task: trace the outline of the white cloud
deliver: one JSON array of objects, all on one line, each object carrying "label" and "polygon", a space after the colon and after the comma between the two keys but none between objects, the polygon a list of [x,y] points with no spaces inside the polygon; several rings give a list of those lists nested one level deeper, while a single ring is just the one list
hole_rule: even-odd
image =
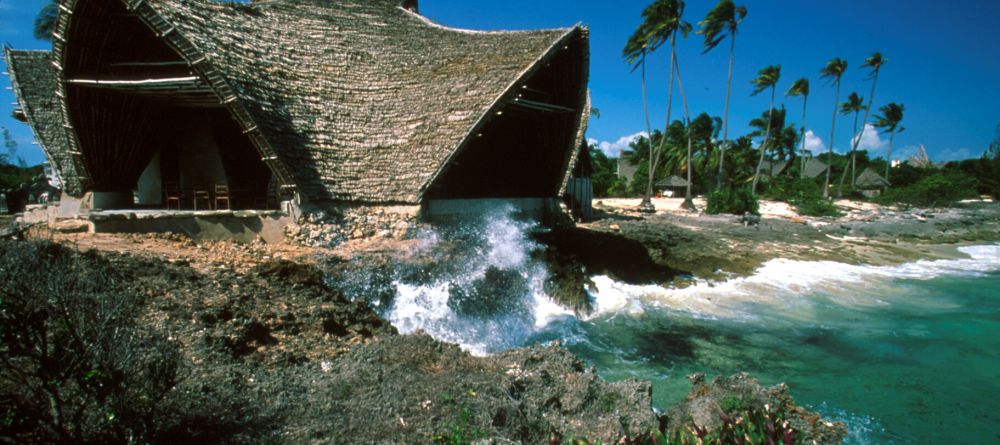
[{"label": "white cloud", "polygon": [[594,144],[609,157],[618,157],[624,149],[629,149],[630,144],[641,137],[647,137],[645,130],[637,133],[621,137],[617,140],[613,142],[605,141],[598,141],[595,139],[588,139],[589,143]]},{"label": "white cloud", "polygon": [[826,146],[822,139],[818,136],[811,130],[807,130],[805,134],[805,149],[812,153],[813,156],[823,153],[827,150]]},{"label": "white cloud", "polygon": [[861,134],[854,137],[851,141],[852,147],[860,136],[860,142],[857,147],[858,151],[875,150],[880,150],[885,148],[888,143],[888,141],[881,138],[876,128],[871,124],[866,124]]}]

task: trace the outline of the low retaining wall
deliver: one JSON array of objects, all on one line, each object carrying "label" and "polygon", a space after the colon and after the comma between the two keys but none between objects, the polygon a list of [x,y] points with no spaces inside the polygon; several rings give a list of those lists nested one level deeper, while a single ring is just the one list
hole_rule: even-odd
[{"label": "low retaining wall", "polygon": [[284,227],[294,222],[287,214],[277,211],[221,211],[189,212],[149,211],[147,212],[134,212],[94,213],[81,218],[89,222],[91,233],[176,233],[185,235],[197,241],[208,240],[216,241],[225,240],[248,242],[261,239],[269,243],[277,243],[284,240]]}]

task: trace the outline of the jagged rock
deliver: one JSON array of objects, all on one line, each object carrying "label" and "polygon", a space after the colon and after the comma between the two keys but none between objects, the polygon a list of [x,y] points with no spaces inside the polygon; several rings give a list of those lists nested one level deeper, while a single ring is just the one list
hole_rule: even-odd
[{"label": "jagged rock", "polygon": [[681,403],[670,408],[666,414],[668,434],[672,434],[679,430],[686,431],[691,424],[704,428],[711,432],[719,429],[723,423],[720,414],[725,406],[731,410],[725,414],[732,414],[734,404],[737,410],[755,409],[760,411],[781,412],[806,443],[820,445],[841,443],[847,432],[844,424],[840,422],[835,423],[824,420],[817,414],[795,404],[787,386],[782,384],[764,388],[754,379],[744,372],[727,377],[718,376],[710,383],[706,383],[704,374],[698,373],[688,377],[693,386],[687,398]]}]

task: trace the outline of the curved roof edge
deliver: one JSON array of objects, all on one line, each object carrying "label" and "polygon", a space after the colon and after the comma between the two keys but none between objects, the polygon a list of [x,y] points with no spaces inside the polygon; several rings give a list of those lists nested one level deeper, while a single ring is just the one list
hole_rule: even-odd
[{"label": "curved roof edge", "polygon": [[507,34],[526,33],[550,31],[563,31],[568,32],[574,29],[582,27],[582,23],[578,23],[571,27],[563,28],[547,28],[527,30],[495,30],[491,31],[475,30],[451,27],[435,22],[427,17],[400,5],[398,8],[414,18],[429,26],[440,29],[455,32],[469,34]]},{"label": "curved roof edge", "polygon": [[[450,154],[441,164],[436,171],[421,187],[417,195],[417,202],[423,201],[424,195],[429,188],[451,165],[458,156],[475,136],[493,117],[505,104],[509,99],[516,95],[519,86],[528,78],[534,74],[549,60],[572,38],[577,35],[584,35],[585,29],[580,24],[568,29],[546,49],[546,51],[527,67],[519,73],[517,77],[503,90],[479,116]],[[572,172],[572,165],[568,168]]]},{"label": "curved roof edge", "polygon": [[[282,187],[288,191],[296,191],[296,185],[288,167],[280,160],[275,151],[246,108],[240,102],[240,98],[204,52],[145,0],[120,0],[128,11],[133,13],[158,37],[168,44],[213,91],[239,124],[243,132],[251,141]],[[80,157],[80,147],[75,130],[72,126],[66,101],[64,65],[65,49],[68,39],[67,32],[78,3],[90,0],[63,0],[59,7],[59,12],[53,31],[53,62],[57,75],[57,95],[60,99],[63,119],[71,152]]]},{"label": "curved roof edge", "polygon": [[[25,119],[46,159],[53,168],[63,185],[62,189],[72,196],[78,196],[83,192],[72,158],[68,159],[68,145],[64,139],[65,133],[60,131],[62,126],[58,106],[53,106],[58,99],[51,87],[55,80],[55,73],[52,68],[50,51],[40,50],[18,50],[5,46],[4,53],[13,91],[18,104],[24,112]],[[49,95],[51,102],[49,109],[39,100]],[[51,122],[39,122],[45,118],[38,113],[49,113]],[[30,86],[24,80],[36,83]],[[23,77],[27,69],[29,76]]]}]

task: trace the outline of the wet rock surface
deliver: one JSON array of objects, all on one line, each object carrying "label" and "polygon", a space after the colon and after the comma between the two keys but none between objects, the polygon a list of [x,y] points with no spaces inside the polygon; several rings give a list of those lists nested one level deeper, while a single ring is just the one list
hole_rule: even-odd
[{"label": "wet rock surface", "polygon": [[692,388],[686,399],[668,410],[666,414],[667,432],[672,434],[678,431],[688,431],[691,425],[706,429],[710,432],[719,430],[723,424],[722,415],[739,416],[741,412],[751,409],[761,412],[782,413],[782,417],[788,421],[791,428],[798,432],[804,443],[811,444],[839,444],[847,434],[845,425],[839,422],[835,423],[824,420],[817,414],[796,405],[786,385],[781,384],[770,387],[763,387],[755,380],[743,372],[727,377],[718,376],[710,382],[706,382],[704,374],[695,374],[688,377],[692,384]]},{"label": "wet rock surface", "polygon": [[[430,443],[440,440],[489,440],[499,443],[547,443],[552,438],[586,437],[612,443],[627,433],[656,429],[658,422],[651,408],[650,384],[632,380],[609,385],[564,349],[556,346],[518,349],[488,357],[474,357],[455,346],[418,334],[402,336],[364,303],[349,301],[337,288],[326,285],[317,266],[275,260],[238,272],[230,268],[199,272],[188,264],[134,256],[91,252],[107,258],[129,283],[128,290],[144,302],[138,325],[166,338],[180,350],[182,378],[173,390],[179,406],[213,407],[220,417],[239,419],[226,425],[254,425],[246,428],[218,427],[211,417],[198,417],[176,426],[163,437],[200,438],[196,443],[258,443],[277,440],[282,443]],[[18,251],[20,241],[0,243],[0,255]]]}]

